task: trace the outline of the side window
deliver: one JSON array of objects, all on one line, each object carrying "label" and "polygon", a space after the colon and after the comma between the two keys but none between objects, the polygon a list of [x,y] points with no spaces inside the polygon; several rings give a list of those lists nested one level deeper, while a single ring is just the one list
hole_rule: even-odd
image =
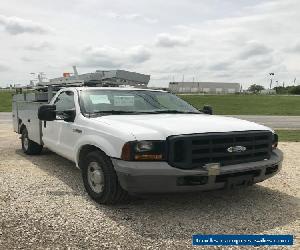
[{"label": "side window", "polygon": [[59,111],[63,111],[75,109],[74,94],[72,91],[65,91],[61,93],[60,93],[58,97],[56,99],[54,103],[56,106],[56,110]]}]

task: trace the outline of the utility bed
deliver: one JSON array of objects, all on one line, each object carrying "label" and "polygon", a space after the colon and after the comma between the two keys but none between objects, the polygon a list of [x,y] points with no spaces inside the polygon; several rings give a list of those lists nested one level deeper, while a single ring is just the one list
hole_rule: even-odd
[{"label": "utility bed", "polygon": [[25,125],[28,131],[28,134],[31,140],[37,143],[42,145],[42,140],[41,125],[42,121],[39,120],[37,114],[38,114],[38,110],[40,106],[48,103],[48,92],[30,92],[26,93],[17,94],[13,96],[12,107],[13,127],[15,132],[20,133],[21,125]]}]

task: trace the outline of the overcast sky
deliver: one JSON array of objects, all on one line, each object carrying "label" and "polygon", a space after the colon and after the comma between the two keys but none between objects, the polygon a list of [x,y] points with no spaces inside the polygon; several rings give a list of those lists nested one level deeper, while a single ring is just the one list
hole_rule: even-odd
[{"label": "overcast sky", "polygon": [[13,83],[28,83],[31,78],[30,72],[45,72],[48,78],[60,76],[64,72],[72,71],[71,65],[77,64],[79,73],[91,72],[97,69],[125,69],[151,75],[151,84],[167,86],[169,81],[181,81],[184,75],[185,81],[210,81],[241,82],[245,88],[253,83],[269,86],[269,72],[275,72],[275,78],[281,85],[284,80],[286,85],[292,84],[296,77],[296,83],[300,84],[300,0],[272,0],[268,1],[248,0],[159,0],[112,0],[108,1],[96,0],[25,0],[2,0],[0,7],[0,87]]}]

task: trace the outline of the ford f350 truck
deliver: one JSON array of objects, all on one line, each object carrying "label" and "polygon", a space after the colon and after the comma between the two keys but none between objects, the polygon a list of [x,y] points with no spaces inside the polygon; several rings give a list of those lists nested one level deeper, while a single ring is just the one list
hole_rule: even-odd
[{"label": "ford f350 truck", "polygon": [[245,186],[260,182],[275,175],[280,170],[283,158],[282,152],[277,148],[278,138],[272,129],[255,123],[234,118],[212,115],[211,109],[207,107],[200,111],[173,94],[158,90],[117,87],[67,87],[59,90],[49,103],[34,101],[19,101],[14,97],[13,110],[14,130],[21,135],[22,149],[27,154],[31,155],[40,154],[44,147],[74,162],[81,169],[84,185],[89,195],[98,202],[104,204],[112,204],[126,199],[128,194],[151,193],[187,192]]}]

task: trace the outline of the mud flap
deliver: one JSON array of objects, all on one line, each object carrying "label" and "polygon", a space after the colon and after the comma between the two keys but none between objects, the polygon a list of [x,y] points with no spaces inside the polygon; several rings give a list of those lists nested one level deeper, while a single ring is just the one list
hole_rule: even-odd
[{"label": "mud flap", "polygon": [[243,176],[232,177],[228,177],[227,180],[225,188],[228,189],[232,189],[236,188],[245,187],[253,185],[254,180],[253,175],[241,175]]}]

